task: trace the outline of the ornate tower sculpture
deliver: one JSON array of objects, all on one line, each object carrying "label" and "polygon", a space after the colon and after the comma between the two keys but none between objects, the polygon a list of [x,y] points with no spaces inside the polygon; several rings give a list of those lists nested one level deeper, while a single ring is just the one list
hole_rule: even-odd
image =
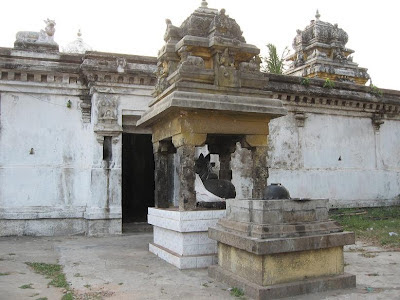
[{"label": "ornate tower sculpture", "polygon": [[[167,28],[164,36],[165,44],[159,52],[158,57],[157,83],[153,94],[154,98],[148,109],[137,122],[138,126],[151,127],[155,165],[155,208],[149,208],[148,220],[154,227],[154,242],[149,247],[150,251],[158,255],[179,268],[198,268],[210,265],[215,261],[216,242],[208,239],[207,230],[210,225],[215,223],[223,213],[219,210],[205,212],[198,209],[197,203],[201,202],[197,196],[195,187],[196,169],[196,147],[207,145],[210,153],[219,155],[220,167],[219,178],[229,182],[232,178],[232,172],[230,168],[231,154],[235,151],[237,142],[251,151],[252,159],[253,198],[260,198],[267,183],[268,172],[266,160],[267,156],[268,124],[271,119],[288,113],[279,99],[270,99],[270,93],[263,90],[268,83],[268,79],[259,69],[260,62],[258,48],[246,43],[239,26],[225,11],[208,8],[205,0],[178,28],[167,19]],[[206,242],[206,246],[192,245],[196,252],[190,252],[186,241],[191,236],[197,236]],[[172,170],[177,170],[178,175],[173,194],[168,180]],[[174,168],[168,163],[171,157],[177,158]],[[175,219],[175,226],[171,228],[169,220]],[[190,224],[185,226],[186,218],[190,218]],[[173,246],[171,240],[175,241]]]},{"label": "ornate tower sculpture", "polygon": [[316,77],[345,82],[351,82],[364,85],[369,78],[366,68],[362,68],[353,62],[353,58],[351,55],[354,51],[345,47],[348,40],[348,34],[336,24],[331,24],[320,20],[320,15],[317,9],[314,20],[303,30],[297,30],[297,34],[293,41],[292,45],[295,52],[286,59],[291,62],[291,66],[284,74],[312,78]]}]

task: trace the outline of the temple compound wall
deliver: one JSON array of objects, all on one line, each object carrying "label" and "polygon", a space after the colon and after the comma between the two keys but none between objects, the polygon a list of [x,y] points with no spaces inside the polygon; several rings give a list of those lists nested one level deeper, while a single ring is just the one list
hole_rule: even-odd
[{"label": "temple compound wall", "polygon": [[[265,74],[269,79],[267,90],[271,91],[271,97],[282,100],[289,113],[283,117],[271,120],[270,124],[268,161],[269,171],[269,183],[282,183],[290,192],[292,197],[303,198],[329,198],[331,207],[353,207],[391,205],[400,203],[400,121],[399,117],[400,105],[399,100],[400,92],[391,90],[382,90],[383,95],[379,97],[372,95],[369,87],[345,83],[337,83],[333,89],[323,88],[324,79],[310,79],[307,87],[300,83],[302,79],[283,75]],[[251,186],[250,176],[240,168],[233,175],[233,182],[237,185]],[[232,167],[238,166],[250,156],[246,149],[239,149],[233,156]],[[251,190],[250,186],[248,193],[237,197],[249,197]]]},{"label": "temple compound wall", "polygon": [[[153,99],[152,94],[156,85],[157,58],[88,51],[82,54],[61,53],[53,40],[49,21],[49,33],[32,34],[20,33],[14,48],[0,48],[0,236],[9,235],[119,234],[123,217],[123,181],[140,165],[139,177],[147,168],[139,158],[123,171],[123,135],[132,134],[127,141],[132,142],[140,136],[152,134],[149,130],[136,128],[136,123]],[[286,75],[265,74],[265,85],[263,89],[272,99],[281,99],[289,114],[270,122],[268,151],[269,183],[281,183],[289,189],[292,198],[329,198],[331,207],[374,206],[400,204],[400,92],[374,88],[343,80],[327,87],[324,77],[326,70],[319,68],[320,78],[307,66],[307,60],[321,60],[321,67],[327,64],[327,54],[315,51],[307,57],[297,49],[293,73]],[[241,149],[238,143],[231,159],[232,182],[236,187],[238,199],[252,198],[251,150]],[[347,48],[344,55],[336,54],[341,64],[359,71],[354,63],[342,61],[351,51]],[[136,150],[134,146],[125,155],[130,158]],[[300,72],[303,66],[308,68],[305,74]]]},{"label": "temple compound wall", "polygon": [[0,235],[19,235],[108,234],[121,233],[122,132],[147,133],[136,129],[135,124],[151,99],[154,82],[155,58],[93,52],[83,55],[44,51],[36,51],[2,48],[0,52],[0,181]]},{"label": "temple compound wall", "polygon": [[[270,182],[281,182],[293,193],[293,197],[319,198],[328,197],[332,207],[374,206],[398,204],[400,199],[400,166],[399,91],[382,90],[383,96],[377,97],[372,94],[369,87],[337,82],[334,89],[323,88],[324,80],[315,80],[307,87],[302,86],[299,79],[297,83],[287,76],[270,76],[270,88],[273,92],[273,97],[283,100],[289,112],[287,116],[272,121],[270,125],[270,178]],[[280,87],[292,81],[290,90],[283,91]]]}]

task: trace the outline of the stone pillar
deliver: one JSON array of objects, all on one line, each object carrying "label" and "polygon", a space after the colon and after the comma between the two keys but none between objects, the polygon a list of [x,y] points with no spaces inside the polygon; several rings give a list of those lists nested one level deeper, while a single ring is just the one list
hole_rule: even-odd
[{"label": "stone pillar", "polygon": [[180,164],[178,168],[179,185],[179,197],[178,202],[180,211],[190,210],[194,210],[196,207],[195,180],[195,147],[198,146],[204,145],[207,134],[202,134],[189,133],[185,134],[179,134],[173,137],[172,141],[177,150],[177,153],[179,157]]},{"label": "stone pillar", "polygon": [[167,187],[168,161],[168,157],[167,153],[158,152],[154,152],[155,170],[155,174],[154,178],[155,182],[155,195],[154,193],[155,201],[155,208],[169,208],[168,197],[168,193],[165,192],[165,188]]},{"label": "stone pillar", "polygon": [[267,143],[268,135],[247,135],[245,139],[251,151],[252,155],[252,172],[253,184],[252,199],[262,199],[264,189],[267,185],[268,173],[267,161],[268,151]]},{"label": "stone pillar", "polygon": [[178,169],[178,173],[180,185],[179,192],[179,210],[191,210],[195,209],[196,205],[195,184],[195,146],[193,145],[183,145],[176,149],[180,160],[180,164]]},{"label": "stone pillar", "polygon": [[220,166],[219,175],[219,179],[222,179],[231,181],[232,179],[232,171],[230,167],[231,157],[231,153],[229,152],[224,152],[219,154]]},{"label": "stone pillar", "polygon": [[173,144],[169,141],[162,141],[154,143],[153,144],[154,157],[155,165],[155,195],[155,208],[168,208],[170,205],[169,201],[169,197],[170,193],[168,192],[171,187],[169,183],[171,174],[169,166],[169,155],[174,152]]},{"label": "stone pillar", "polygon": [[219,174],[219,179],[222,179],[232,181],[232,172],[230,164],[231,160],[231,154],[235,152],[236,148],[236,142],[240,140],[240,136],[223,136],[225,135],[217,136],[214,135],[207,138],[208,149],[211,154],[219,154],[220,167]]},{"label": "stone pillar", "polygon": [[253,184],[252,199],[262,199],[264,189],[267,185],[268,174],[267,161],[267,147],[258,146],[251,148],[253,167]]}]

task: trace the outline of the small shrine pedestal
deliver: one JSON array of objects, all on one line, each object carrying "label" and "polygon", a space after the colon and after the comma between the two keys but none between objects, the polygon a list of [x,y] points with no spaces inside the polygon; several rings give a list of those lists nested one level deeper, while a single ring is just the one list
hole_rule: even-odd
[{"label": "small shrine pedestal", "polygon": [[274,299],[329,290],[355,287],[356,279],[354,275],[344,273],[344,266],[343,245],[354,244],[354,232],[343,232],[341,227],[335,222],[328,219],[328,199],[302,200],[291,199],[283,200],[231,200],[227,203],[226,217],[222,219],[214,226],[209,229],[209,237],[218,242],[218,266],[209,266],[209,275],[213,278],[244,290],[245,294],[256,299]]},{"label": "small shrine pedestal", "polygon": [[208,238],[208,228],[215,225],[219,219],[225,216],[225,210],[208,210],[186,211],[183,212],[176,209],[166,209],[148,208],[148,223],[154,226],[153,232],[154,238],[153,242],[149,244],[149,251],[155,254],[164,260],[180,269],[203,268],[210,266],[217,263],[217,242]]},{"label": "small shrine pedestal", "polygon": [[[155,208],[149,208],[148,222],[154,225],[154,241],[149,247],[153,253],[180,268],[195,268],[204,267],[215,263],[216,249],[216,242],[208,239],[207,228],[216,224],[217,220],[224,215],[224,210],[201,210],[197,205],[195,186],[196,172],[195,168],[196,154],[196,147],[207,145],[211,154],[218,154],[220,165],[218,180],[225,180],[226,187],[231,185],[232,173],[230,166],[231,154],[236,150],[236,143],[240,142],[243,147],[251,150],[253,163],[252,168],[253,189],[252,196],[259,199],[267,183],[268,172],[267,159],[268,124],[271,119],[285,115],[287,111],[280,100],[271,98],[270,93],[263,91],[269,81],[260,70],[259,49],[253,45],[247,44],[237,23],[225,13],[224,9],[219,10],[208,8],[206,1],[202,1],[201,6],[190,15],[180,27],[172,25],[171,21],[167,19],[167,29],[164,36],[165,45],[159,52],[158,59],[157,82],[149,108],[142,116],[136,126],[151,127],[155,166]],[[171,177],[176,172],[178,178],[175,182],[175,186],[171,186]],[[170,165],[171,160],[177,162],[175,166]],[[231,196],[219,196],[226,199]]]}]

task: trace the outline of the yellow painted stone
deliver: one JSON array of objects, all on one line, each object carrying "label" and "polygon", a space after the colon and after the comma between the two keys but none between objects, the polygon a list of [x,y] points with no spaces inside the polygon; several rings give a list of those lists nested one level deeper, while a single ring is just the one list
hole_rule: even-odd
[{"label": "yellow painted stone", "polygon": [[268,135],[246,135],[246,141],[250,146],[254,147],[263,146],[267,146],[268,144]]},{"label": "yellow painted stone", "polygon": [[265,255],[257,255],[222,243],[218,243],[218,252],[219,266],[224,269],[229,271],[254,283],[265,286],[296,281],[311,278],[323,276],[343,274],[344,270],[343,246],[315,250],[303,251]]},{"label": "yellow painted stone", "polygon": [[264,271],[263,286],[294,281],[310,278],[331,275],[343,274],[344,268],[343,247],[334,247],[315,250],[276,254],[264,256],[263,261]]},{"label": "yellow painted stone", "polygon": [[249,135],[249,139],[256,146],[259,144],[266,145],[267,137],[269,130],[268,126],[270,118],[264,115],[254,115],[243,113],[227,113],[212,111],[180,111],[171,114],[153,125],[152,129],[153,135],[153,143],[169,138],[174,138],[177,142],[181,137],[186,138],[189,142],[189,135],[194,134],[226,134]]},{"label": "yellow painted stone", "polygon": [[176,148],[177,148],[183,145],[203,146],[205,143],[207,136],[207,134],[201,134],[189,133],[185,132],[180,134],[172,136],[172,142]]},{"label": "yellow painted stone", "polygon": [[262,256],[258,256],[250,253],[246,251],[235,248],[222,243],[218,243],[218,262],[219,266],[250,281],[259,285],[262,285],[263,281],[262,282],[263,276],[262,277],[263,270],[263,260]]},{"label": "yellow painted stone", "polygon": [[[311,78],[315,78],[317,77],[323,79],[329,78],[331,80],[338,80],[340,76],[333,74],[321,72],[318,72],[309,74],[306,76],[305,77]],[[350,76],[351,79],[355,81],[354,82],[358,84],[363,85],[367,82],[368,79],[364,78],[352,77]]]}]

